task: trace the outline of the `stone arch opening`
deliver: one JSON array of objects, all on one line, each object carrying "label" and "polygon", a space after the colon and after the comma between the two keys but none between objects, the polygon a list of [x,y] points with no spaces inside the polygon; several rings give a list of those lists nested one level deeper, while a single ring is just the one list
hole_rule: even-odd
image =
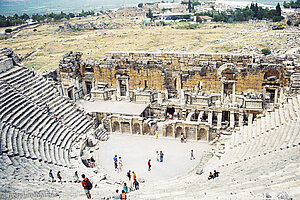
[{"label": "stone arch opening", "polygon": [[280,75],[280,72],[276,69],[271,69],[267,70],[264,74],[264,80],[267,81],[277,81],[275,80],[279,79]]},{"label": "stone arch opening", "polygon": [[173,135],[173,127],[171,126],[167,126],[166,131],[166,136],[168,137],[172,137]]},{"label": "stone arch opening", "polygon": [[135,123],[133,126],[133,134],[141,134],[140,131],[141,131],[140,126],[140,124],[139,123]]},{"label": "stone arch opening", "polygon": [[122,133],[130,133],[130,123],[128,122],[122,122]]},{"label": "stone arch opening", "polygon": [[192,127],[186,127],[185,130],[186,138],[190,140],[195,140],[196,136],[196,129]]},{"label": "stone arch opening", "polygon": [[150,126],[147,124],[146,123],[143,127],[143,135],[149,135],[150,133]]},{"label": "stone arch opening", "polygon": [[197,140],[207,140],[207,133],[206,129],[202,128],[200,128],[198,133]]},{"label": "stone arch opening", "polygon": [[120,126],[119,122],[115,121],[114,123],[113,121],[112,132],[120,132]]},{"label": "stone arch opening", "polygon": [[191,117],[191,121],[198,121],[198,114],[197,113],[193,113]]},{"label": "stone arch opening", "polygon": [[180,138],[181,134],[184,134],[183,128],[181,127],[177,127],[176,130],[175,136],[176,138]]},{"label": "stone arch opening", "polygon": [[237,66],[231,63],[227,63],[227,64],[222,65],[217,71],[218,76],[226,77],[226,80],[231,80],[235,79],[235,75],[239,72],[238,68],[236,67]]}]

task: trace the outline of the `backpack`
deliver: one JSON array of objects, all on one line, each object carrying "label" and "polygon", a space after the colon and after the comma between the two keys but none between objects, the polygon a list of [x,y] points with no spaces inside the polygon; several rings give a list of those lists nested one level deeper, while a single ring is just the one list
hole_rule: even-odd
[{"label": "backpack", "polygon": [[88,179],[85,181],[87,186],[86,185],[87,190],[91,190],[93,186],[92,187],[92,183],[88,180],[90,179]]}]

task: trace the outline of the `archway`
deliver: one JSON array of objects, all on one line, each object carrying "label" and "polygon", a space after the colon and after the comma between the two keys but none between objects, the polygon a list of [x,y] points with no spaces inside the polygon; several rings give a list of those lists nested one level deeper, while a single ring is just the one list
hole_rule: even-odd
[{"label": "archway", "polygon": [[191,121],[198,121],[198,114],[197,113],[193,113],[191,117]]},{"label": "archway", "polygon": [[173,130],[172,126],[167,126],[166,131],[166,136],[168,137],[172,137],[173,135]]},{"label": "archway", "polygon": [[133,127],[133,134],[141,134],[140,131],[141,131],[140,126],[140,124],[136,123],[135,123]]},{"label": "archway", "polygon": [[185,128],[186,138],[190,140],[195,140],[196,136],[196,129],[192,127],[187,127]]},{"label": "archway", "polygon": [[130,123],[128,122],[122,122],[122,133],[130,133]]},{"label": "archway", "polygon": [[177,138],[181,136],[181,134],[184,134],[183,128],[181,127],[177,127],[176,130],[175,137]]},{"label": "archway", "polygon": [[264,74],[264,80],[267,81],[277,81],[275,80],[279,79],[280,75],[279,71],[275,69],[271,69],[267,70]]},{"label": "archway", "polygon": [[150,126],[148,124],[144,124],[143,129],[143,135],[147,135],[150,134]]},{"label": "archway", "polygon": [[197,140],[207,140],[207,132],[204,128],[200,128],[198,132]]},{"label": "archway", "polygon": [[112,132],[120,132],[120,126],[118,122],[116,120],[114,123],[113,121]]}]

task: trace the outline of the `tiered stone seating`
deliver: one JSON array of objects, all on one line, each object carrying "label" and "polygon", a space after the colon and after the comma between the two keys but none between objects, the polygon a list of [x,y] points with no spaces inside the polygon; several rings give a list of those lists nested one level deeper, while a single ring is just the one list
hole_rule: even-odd
[{"label": "tiered stone seating", "polygon": [[[55,88],[44,79],[24,67],[15,66],[5,72],[0,74],[0,122],[1,144],[1,158],[0,168],[1,166],[0,177],[9,172],[9,176],[22,179],[21,171],[25,173],[29,176],[36,173],[46,175],[48,172],[49,168],[56,169],[72,168],[70,160],[70,151],[72,143],[81,135],[90,129],[92,124],[82,112],[78,108],[63,97],[59,95]],[[50,113],[47,112],[50,108]]]}]

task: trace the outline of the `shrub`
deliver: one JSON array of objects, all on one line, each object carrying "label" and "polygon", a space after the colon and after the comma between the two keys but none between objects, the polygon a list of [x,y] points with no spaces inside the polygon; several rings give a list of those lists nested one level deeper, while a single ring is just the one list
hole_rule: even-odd
[{"label": "shrub", "polygon": [[266,55],[264,56],[271,54],[271,50],[269,49],[263,49],[261,50],[262,54]]},{"label": "shrub", "polygon": [[10,29],[5,29],[5,33],[11,33],[13,30],[9,28]]}]

